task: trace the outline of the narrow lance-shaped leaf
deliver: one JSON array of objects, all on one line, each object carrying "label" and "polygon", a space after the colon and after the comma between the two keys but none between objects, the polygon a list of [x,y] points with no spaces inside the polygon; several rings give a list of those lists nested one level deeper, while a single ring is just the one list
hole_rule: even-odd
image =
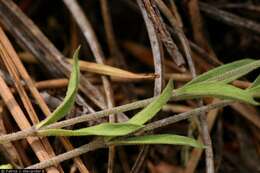
[{"label": "narrow lance-shaped leaf", "polygon": [[119,136],[126,135],[135,131],[143,127],[142,125],[156,115],[156,114],[162,107],[170,98],[172,94],[173,86],[172,80],[170,80],[166,87],[163,91],[161,95],[159,96],[151,103],[145,108],[134,116],[128,121],[123,123],[105,123],[89,127],[76,130],[54,129],[52,129],[40,130],[39,134],[41,135],[48,136],[76,136],[89,135],[110,136]]},{"label": "narrow lance-shaped leaf", "polygon": [[260,61],[258,60],[248,59],[244,59],[242,60],[237,61],[227,64],[223,65],[219,67],[213,69],[199,76],[186,84],[184,87],[189,86],[189,85],[208,81],[213,82],[215,82],[228,83],[233,81],[250,72],[260,67]]},{"label": "narrow lance-shaped leaf", "polygon": [[205,147],[203,145],[203,144],[192,138],[187,137],[178,135],[166,134],[161,134],[157,135],[149,135],[143,136],[131,137],[124,139],[113,140],[109,143],[115,145],[130,145],[147,144],[163,144],[180,145],[184,145],[201,148]]},{"label": "narrow lance-shaped leaf", "polygon": [[167,85],[165,89],[163,91],[161,95],[145,108],[134,116],[128,121],[128,123],[135,124],[143,125],[145,123],[151,119],[159,112],[163,105],[165,105],[170,98],[171,98],[173,89],[173,82],[174,81],[170,80]]},{"label": "narrow lance-shaped leaf", "polygon": [[[107,65],[101,64],[85,61],[80,60],[79,62],[80,70],[103,75],[107,75],[112,77],[126,79],[138,80],[143,79],[151,79],[149,80],[156,78],[156,75],[154,74],[147,74],[135,73],[117,68]],[[71,63],[74,61],[70,60],[68,61]]]},{"label": "narrow lance-shaped leaf", "polygon": [[127,123],[103,123],[101,124],[85,128],[83,128],[75,130],[55,129],[51,129],[41,130],[37,133],[40,135],[47,136],[86,136],[90,135],[105,136],[121,136],[126,135],[139,129],[143,127],[142,125],[139,125]]},{"label": "narrow lance-shaped leaf", "polygon": [[248,103],[255,105],[258,105],[259,103],[255,101],[252,95],[247,90],[243,90],[239,88],[235,87],[231,85],[221,83],[211,82],[205,82],[201,83],[193,84],[192,85],[184,87],[174,91],[174,96],[180,100],[189,99],[199,98],[207,96],[217,97],[218,98],[225,99],[229,99],[236,100]]},{"label": "narrow lance-shaped leaf", "polygon": [[74,60],[72,71],[70,78],[66,95],[63,101],[55,110],[51,115],[37,125],[38,128],[55,122],[64,117],[70,110],[73,106],[75,101],[76,96],[79,82],[79,75],[80,75],[78,62],[78,58],[80,47],[75,51],[75,52],[73,56],[73,62]]}]

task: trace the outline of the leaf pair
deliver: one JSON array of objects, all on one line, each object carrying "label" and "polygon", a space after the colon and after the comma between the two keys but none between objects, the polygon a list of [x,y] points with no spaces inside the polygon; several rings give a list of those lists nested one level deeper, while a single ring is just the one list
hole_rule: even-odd
[{"label": "leaf pair", "polygon": [[[172,80],[168,84],[160,96],[155,99],[154,101],[141,111],[134,116],[128,121],[123,123],[104,123],[94,126],[75,130],[55,129],[40,129],[38,133],[39,135],[50,136],[84,136],[88,135],[107,136],[106,140],[107,139],[114,144],[123,144],[127,145],[136,144],[159,144],[157,143],[166,144],[179,144],[188,145],[196,147],[203,147],[203,145],[195,140],[194,139],[182,136],[168,134],[162,135],[141,136],[137,137],[130,137],[123,140],[111,140],[113,136],[123,136],[134,132],[143,127],[143,123],[144,124],[155,116],[160,110],[165,103],[171,98],[173,87]],[[78,86],[79,80],[79,70],[78,59],[79,49],[77,49],[73,57],[73,67],[72,72],[69,83],[67,92],[63,102],[48,118],[41,122],[36,126],[39,128],[48,125],[57,121],[64,117],[69,111],[72,107],[74,103]]]}]

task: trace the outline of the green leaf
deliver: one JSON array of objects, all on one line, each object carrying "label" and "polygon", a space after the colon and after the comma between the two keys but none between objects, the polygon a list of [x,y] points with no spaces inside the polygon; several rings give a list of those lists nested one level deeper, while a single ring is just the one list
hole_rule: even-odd
[{"label": "green leaf", "polygon": [[141,111],[132,117],[128,122],[128,123],[142,125],[151,119],[159,112],[163,105],[165,105],[169,99],[170,99],[172,95],[173,86],[173,82],[174,81],[170,80],[160,96],[158,97],[151,103],[145,108]]},{"label": "green leaf", "polygon": [[79,76],[80,74],[79,69],[78,58],[80,47],[75,51],[75,52],[73,56],[73,61],[74,59],[72,71],[70,78],[66,95],[63,101],[55,110],[51,115],[37,125],[37,128],[53,123],[64,117],[70,110],[73,106],[76,98],[79,81]]},{"label": "green leaf", "polygon": [[85,128],[83,128],[76,130],[55,129],[53,129],[40,130],[38,135],[49,136],[85,136],[89,135],[108,136],[121,136],[126,135],[139,129],[143,127],[142,125],[139,125],[127,123],[103,123],[101,124]]},{"label": "green leaf", "polygon": [[239,88],[235,87],[231,85],[221,83],[211,82],[205,82],[201,83],[198,83],[181,88],[177,90],[175,90],[175,93],[176,97],[180,97],[182,100],[187,99],[202,98],[200,97],[210,96],[219,98],[224,99],[229,99],[236,100],[248,103],[255,105],[258,105],[259,103],[255,101],[252,95],[247,90],[243,90]]},{"label": "green leaf", "polygon": [[235,80],[248,73],[260,67],[260,61],[258,60],[248,59],[245,59],[237,61],[227,64],[223,65],[219,67],[213,69],[199,76],[186,84],[184,87],[189,85],[198,83],[203,82],[210,82],[208,81],[215,82],[228,83]]},{"label": "green leaf", "polygon": [[10,164],[3,164],[1,165],[0,166],[0,170],[3,169],[13,169],[13,166]]},{"label": "green leaf", "polygon": [[134,116],[128,121],[123,123],[105,123],[89,127],[76,130],[55,129],[51,129],[41,130],[39,132],[40,135],[49,136],[79,136],[88,135],[109,136],[120,136],[128,134],[133,132],[143,127],[144,122],[145,123],[156,115],[156,114],[162,107],[170,98],[172,94],[173,87],[173,83],[172,80],[170,80],[160,96],[159,96],[151,103],[145,108]]},{"label": "green leaf", "polygon": [[125,139],[113,140],[109,143],[111,144],[118,145],[129,145],[146,144],[163,144],[180,145],[184,145],[201,148],[205,147],[201,144],[201,143],[196,140],[195,139],[183,136],[168,134],[161,134],[157,135],[148,135],[144,136],[130,137]]}]

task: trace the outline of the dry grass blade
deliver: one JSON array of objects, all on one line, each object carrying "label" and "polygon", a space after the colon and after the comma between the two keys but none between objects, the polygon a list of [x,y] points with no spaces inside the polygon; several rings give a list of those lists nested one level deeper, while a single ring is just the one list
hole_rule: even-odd
[{"label": "dry grass blade", "polygon": [[245,105],[240,103],[235,103],[230,106],[234,109],[234,110],[238,112],[245,118],[250,122],[256,126],[258,128],[260,128],[260,118],[259,113],[256,109],[256,108],[249,105]]},{"label": "dry grass blade", "polygon": [[[256,0],[244,3],[243,0],[223,0],[219,3],[212,0],[203,1],[195,0],[102,0],[92,1],[64,0],[60,1],[0,0],[0,151],[3,157],[0,161],[0,169],[10,165],[14,168],[42,169],[49,173],[86,173],[90,172],[125,173],[147,172],[152,173],[169,172],[190,173],[201,172],[210,173],[227,171],[244,172],[257,172],[260,152],[259,136],[260,121],[259,108],[260,102],[259,47],[257,46],[260,41],[259,6]],[[168,80],[173,80],[174,88],[166,89],[167,96],[160,92]],[[78,47],[81,47],[78,61],[71,58]],[[43,126],[40,126],[43,119],[51,120]],[[182,145],[173,147],[166,144]],[[167,103],[162,100],[170,98]]]},{"label": "dry grass blade", "polygon": [[[25,108],[29,116],[32,123],[35,124],[39,122],[39,120],[30,100],[23,86],[22,86],[19,74],[10,55],[10,47],[7,46],[6,42],[6,38],[1,28],[0,29],[1,36],[0,39],[0,44],[1,58],[5,65],[11,76],[14,81],[14,84],[20,97]],[[50,156],[50,157],[55,156],[55,154],[50,144],[47,139],[48,138],[42,138],[42,143],[44,146],[47,152]],[[60,170],[62,170],[60,166]]]},{"label": "dry grass blade", "polygon": [[214,7],[205,3],[200,2],[199,4],[201,11],[205,12],[207,15],[215,19],[225,23],[228,25],[237,26],[246,29],[255,33],[259,35],[260,33],[260,24],[251,20],[241,17],[238,16],[220,9]]},{"label": "dry grass blade", "polygon": [[[192,0],[188,2],[187,3],[188,11],[192,26],[193,33],[193,37],[196,43],[204,49],[210,56],[209,60],[210,59],[212,59],[214,63],[215,62],[219,62],[216,56],[214,51],[211,47],[205,35],[205,31],[203,25],[203,20],[200,13],[199,9],[198,0]],[[210,137],[210,132],[209,134],[210,129],[210,125],[207,124],[207,118],[205,114],[200,116],[200,120],[202,128],[202,137],[204,141],[208,147],[206,150],[206,162],[207,166],[206,167],[206,172],[209,173],[213,173],[214,171],[214,167],[212,143]],[[196,158],[191,158],[191,161],[193,160],[192,159],[199,160],[201,154],[199,154],[194,157]],[[196,162],[192,162],[195,166],[194,167],[196,168]],[[210,68],[209,67],[208,68],[206,64],[206,69]],[[199,61],[200,64],[203,61]],[[188,164],[191,163],[189,161]]]},{"label": "dry grass blade", "polygon": [[[16,68],[23,78],[36,101],[37,101],[45,116],[49,116],[51,113],[47,105],[44,101],[29,75],[26,70],[21,61],[17,55],[14,49],[8,39],[5,35],[3,31],[0,29],[1,37],[0,35],[1,40],[6,47],[8,47],[9,54],[11,55],[10,60],[12,59],[13,61],[12,67]],[[82,173],[84,172],[88,172],[87,168],[85,166],[80,158],[75,158],[74,160],[79,169]],[[71,144],[67,138],[62,137],[58,138],[60,139],[67,151],[68,150],[72,150],[73,148],[72,144]],[[54,156],[55,155],[53,151],[52,156]],[[37,122],[35,123],[38,123],[38,119],[37,117]]]},{"label": "dry grass blade", "polygon": [[[22,160],[22,159],[19,154],[15,146],[10,142],[11,143],[8,143],[0,145],[0,149],[4,156],[10,164],[11,163],[13,166],[18,167],[24,167]],[[7,133],[7,130],[5,124],[6,120],[5,120],[4,116],[6,116],[6,111],[5,113],[3,102],[0,102],[0,135],[3,135]]]},{"label": "dry grass blade", "polygon": [[[7,106],[13,117],[20,128],[21,129],[25,129],[30,127],[31,126],[23,112],[16,101],[12,94],[10,90],[2,78],[1,76],[0,78],[0,93],[3,100]],[[30,144],[36,155],[39,159],[41,161],[47,160],[49,159],[49,155],[45,149],[39,137],[28,137],[26,138],[29,144]],[[49,173],[60,172],[54,167],[50,167],[52,168],[48,168],[47,171]]]},{"label": "dry grass blade", "polygon": [[[104,64],[105,58],[104,59],[104,54],[98,41],[94,31],[88,19],[84,14],[82,10],[78,4],[77,1],[73,0],[63,0],[65,5],[66,5],[82,32],[86,40],[89,44],[91,50],[94,55],[96,62],[100,64]],[[109,79],[105,76],[101,76],[102,81],[105,93],[106,103],[107,101],[106,107],[110,108],[114,107],[114,96],[112,88]],[[111,173],[113,170],[115,153],[115,149],[112,145],[109,149],[109,160],[108,171],[106,172]],[[116,122],[116,118],[117,119],[116,115],[110,115],[109,118],[109,122]]]},{"label": "dry grass blade", "polygon": [[219,61],[218,60],[205,35],[205,30],[203,26],[203,19],[200,13],[199,9],[198,0],[192,0],[187,3],[187,5],[188,11],[192,26],[193,33],[193,37],[196,43],[212,56],[215,61]]},{"label": "dry grass blade", "polygon": [[[154,67],[153,59],[153,55],[151,51],[147,47],[143,47],[145,46],[139,44],[132,41],[124,41],[123,43],[123,47],[137,59],[144,64],[150,66],[150,67]],[[173,62],[167,59],[164,59],[164,66],[170,69],[173,69],[179,72],[185,72],[185,70],[183,67],[179,67]]]},{"label": "dry grass blade", "polygon": [[162,48],[162,44],[157,33],[156,32],[156,28],[153,23],[151,19],[148,16],[148,14],[142,2],[141,1],[137,1],[142,14],[145,22],[148,34],[150,40],[150,44],[152,49],[153,58],[154,70],[155,68],[155,73],[159,75],[159,78],[155,80],[154,89],[154,94],[155,96],[160,94],[164,85],[164,57]]},{"label": "dry grass blade", "polygon": [[[159,39],[159,34],[156,33],[156,27],[153,22],[151,18],[149,18],[149,16],[142,1],[137,1],[137,2],[140,9],[145,22],[148,33],[148,34],[153,55],[153,60],[155,72],[159,74],[159,78],[155,80],[154,85],[154,96],[156,96],[160,94],[164,85],[164,57],[162,45],[161,41]],[[139,172],[143,165],[148,153],[150,147],[149,148],[149,145],[145,146],[142,146],[134,165],[133,166],[131,171],[132,173]]]},{"label": "dry grass blade", "polygon": [[[98,74],[102,75],[106,75],[111,77],[114,78],[118,78],[115,80],[151,80],[156,78],[157,76],[157,74],[144,73],[145,74],[139,73],[135,73],[125,70],[107,65],[91,62],[83,60],[79,60],[79,62],[80,70],[83,72],[89,72]],[[31,54],[27,53],[20,53],[19,56],[21,59],[23,61],[31,64],[38,63],[37,61]],[[67,62],[72,63],[72,61],[70,58]]]},{"label": "dry grass blade", "polygon": [[[173,116],[157,121],[150,123],[138,132],[137,131],[137,135],[143,133],[148,130],[152,130],[157,128],[166,126],[191,117],[192,116],[197,115],[197,116],[201,114],[209,111],[213,109],[220,108],[224,107],[232,103],[232,101],[223,101],[221,102],[220,102],[197,108],[189,112],[187,112]],[[74,157],[85,153],[94,150],[101,148],[108,147],[108,145],[103,139],[97,138],[98,139],[94,140],[88,144],[82,146],[73,150],[62,154],[51,159],[47,161],[30,166],[27,168],[33,169],[49,167],[50,166],[54,163],[59,163]],[[209,121],[209,125],[213,126],[214,121]],[[214,120],[214,118],[211,119]]]},{"label": "dry grass blade", "polygon": [[[70,67],[64,59],[64,57],[54,46],[43,34],[39,29],[17,6],[14,2],[10,1],[0,0],[0,20],[3,25],[8,31],[12,33],[14,37],[21,46],[23,48],[27,50],[33,54],[50,74],[53,76],[65,77],[63,76],[69,77],[70,73]],[[101,108],[105,108],[105,103],[104,98],[100,91],[88,81],[85,77],[81,77],[80,86],[80,90],[95,103],[95,104]],[[8,19],[12,18],[12,20]]]},{"label": "dry grass blade", "polygon": [[[203,150],[195,148],[194,148],[191,153],[190,158],[186,166],[186,170],[185,168],[184,173],[194,173],[196,169],[196,168],[201,156],[202,156]],[[207,121],[209,133],[212,129],[218,114],[218,109],[213,109],[207,113]],[[216,99],[215,99],[211,102],[213,103],[220,102]],[[200,141],[202,138],[202,136],[200,136],[199,139]]]},{"label": "dry grass blade", "polygon": [[[181,22],[181,18],[178,18],[179,21],[177,21],[177,20],[171,12],[170,10],[162,0],[155,0],[155,1],[159,8],[169,21],[172,27],[174,35],[176,38],[176,40],[179,40],[181,45],[181,47],[187,60],[190,72],[194,78],[196,76],[196,72],[192,57],[191,56],[191,51],[188,40],[186,37],[182,28],[182,27],[178,24],[183,22]],[[175,10],[176,17],[177,16],[179,16],[177,11]]]},{"label": "dry grass blade", "polygon": [[39,90],[48,89],[54,88],[52,89],[59,88],[63,88],[67,86],[68,84],[68,79],[63,78],[61,79],[53,79],[49,80],[39,81],[35,83],[35,87]]},{"label": "dry grass blade", "polygon": [[155,27],[156,32],[158,32],[158,37],[159,35],[160,39],[164,45],[167,49],[168,53],[170,54],[173,59],[174,62],[179,66],[181,66],[185,64],[185,62],[183,58],[181,53],[179,52],[178,48],[172,39],[169,32],[166,27],[165,23],[164,23],[156,6],[154,1],[147,0],[143,0],[143,3],[149,17],[153,23],[153,24]]},{"label": "dry grass blade", "polygon": [[[124,70],[110,66],[102,64],[95,63],[84,61],[79,61],[80,66],[80,70],[83,71],[99,74],[104,75],[110,76],[116,78],[129,79],[136,80],[140,80],[144,79],[149,80],[156,78],[156,74],[142,74],[134,73]],[[72,61],[70,60],[69,60],[70,62]]]}]

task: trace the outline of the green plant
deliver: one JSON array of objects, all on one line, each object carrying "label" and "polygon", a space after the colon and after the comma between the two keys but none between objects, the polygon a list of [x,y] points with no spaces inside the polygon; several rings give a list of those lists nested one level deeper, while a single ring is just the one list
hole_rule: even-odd
[{"label": "green plant", "polygon": [[[53,112],[51,116],[37,125],[38,130],[38,135],[49,136],[80,136],[91,135],[102,136],[108,143],[118,145],[149,144],[176,144],[187,145],[195,147],[203,147],[203,145],[194,139],[183,136],[173,135],[169,134],[151,135],[132,137],[128,135],[144,127],[144,124],[155,116],[159,112],[163,105],[167,103],[171,99],[176,100],[195,99],[207,96],[218,97],[216,98],[235,100],[255,105],[259,105],[259,103],[253,99],[259,96],[258,92],[260,91],[260,79],[258,77],[251,87],[245,90],[236,87],[229,84],[231,82],[259,67],[260,67],[260,60],[245,59],[221,66],[199,76],[182,87],[174,90],[172,81],[170,80],[161,95],[155,99],[146,107],[126,122],[122,123],[104,123],[90,127],[73,130],[59,129],[40,129],[43,127],[51,124],[63,118],[70,110],[74,103],[77,92],[79,77],[79,73],[78,56],[79,50],[78,48],[73,57],[74,60],[72,73],[70,79],[66,96],[61,105]],[[118,139],[119,136],[125,136],[125,138]]]}]

